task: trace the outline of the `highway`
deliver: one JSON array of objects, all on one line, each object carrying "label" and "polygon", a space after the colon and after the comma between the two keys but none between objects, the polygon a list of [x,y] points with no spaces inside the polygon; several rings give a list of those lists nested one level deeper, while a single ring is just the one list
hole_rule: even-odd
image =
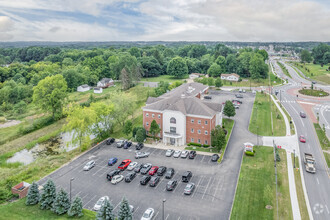
[{"label": "highway", "polygon": [[[306,138],[306,143],[299,143],[301,162],[300,166],[303,170],[303,175],[306,187],[308,197],[313,217],[316,220],[330,219],[330,175],[329,169],[326,163],[313,125],[309,118],[300,118],[299,112],[304,110],[297,101],[311,101],[307,99],[302,99],[296,96],[291,95],[286,91],[293,88],[300,88],[304,84],[306,86],[311,84],[311,82],[299,76],[299,75],[293,68],[284,63],[293,79],[288,79],[289,83],[277,88],[283,91],[278,93],[278,99],[282,99],[282,104],[291,116],[296,127],[297,135],[304,135]],[[316,174],[311,174],[306,172],[303,162],[303,158],[304,152],[312,153],[316,160],[316,167],[317,171]],[[277,74],[284,78],[288,78],[274,60],[271,60]],[[330,120],[328,118],[330,114],[326,111],[322,120]],[[326,106],[330,103],[318,103],[322,105]],[[321,85],[326,89],[330,87]]]}]

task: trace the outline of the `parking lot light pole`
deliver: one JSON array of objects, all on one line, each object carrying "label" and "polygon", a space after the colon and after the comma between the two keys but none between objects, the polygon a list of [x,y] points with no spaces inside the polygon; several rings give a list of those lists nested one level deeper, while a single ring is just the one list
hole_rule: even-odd
[{"label": "parking lot light pole", "polygon": [[163,207],[162,212],[163,210],[162,215],[162,219],[165,220],[164,207],[164,205],[166,201],[166,199],[163,199],[163,203],[161,204],[163,204],[162,209]]},{"label": "parking lot light pole", "polygon": [[293,150],[294,154],[294,169],[295,167],[295,149]]},{"label": "parking lot light pole", "polygon": [[72,182],[74,179],[75,178],[71,178],[70,181],[70,204],[71,202],[71,192]]}]

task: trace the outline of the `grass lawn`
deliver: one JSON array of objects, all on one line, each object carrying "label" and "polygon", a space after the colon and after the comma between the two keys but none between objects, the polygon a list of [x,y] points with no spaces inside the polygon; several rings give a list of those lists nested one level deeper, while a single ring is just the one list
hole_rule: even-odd
[{"label": "grass lawn", "polygon": [[[286,132],[284,128],[285,128],[285,124],[284,119],[280,112],[276,106],[268,95],[264,93],[257,93],[253,107],[252,116],[250,121],[249,130],[251,132],[263,136],[285,136]],[[272,134],[272,129],[274,132]],[[273,129],[272,128],[273,125]]]},{"label": "grass lawn", "polygon": [[314,126],[321,145],[323,151],[327,151],[328,152],[323,152],[325,158],[327,163],[328,167],[330,167],[330,142],[325,133],[321,128],[319,124],[315,123],[314,122]]},{"label": "grass lawn", "polygon": [[[249,78],[242,78],[242,81],[238,82],[231,82],[223,80],[222,79],[223,85],[223,86],[242,87],[251,87],[268,86],[269,84],[269,78],[265,79],[254,80]],[[278,85],[282,83],[282,80],[270,72],[269,74],[272,86],[273,85]]]},{"label": "grass lawn", "polygon": [[[226,138],[226,143],[224,148],[222,150],[221,148],[221,152],[224,152],[226,148],[232,131],[234,123],[234,120],[225,118],[223,120],[223,125],[227,131],[228,132]],[[184,148],[186,149],[184,150],[194,150],[198,151],[214,153],[218,153],[220,152],[220,149],[215,148],[211,147],[205,148],[206,147],[189,146]],[[223,156],[223,153],[221,153],[221,156],[219,160],[220,162]]]},{"label": "grass lawn", "polygon": [[306,76],[316,80],[319,81],[323,82],[327,84],[330,84],[330,71],[325,70],[329,68],[329,65],[324,65],[322,68],[320,64],[307,63],[305,64],[294,62],[291,63],[300,70]]},{"label": "grass lawn", "polygon": [[157,77],[153,77],[141,78],[140,82],[141,81],[154,82],[158,82],[162,81],[171,83],[177,81],[181,81],[185,79],[188,79],[189,77],[188,73],[187,75],[186,75],[182,78],[177,78],[173,76],[169,75],[161,75]]},{"label": "grass lawn", "polygon": [[292,77],[285,66],[281,63],[279,62],[277,62],[280,67],[285,75],[289,77],[289,78],[293,78]]},{"label": "grass lawn", "polygon": [[[287,117],[289,121],[289,123],[292,119],[286,110],[280,102],[278,103]],[[290,129],[291,135],[294,135],[295,133],[295,128],[293,123],[290,123]],[[272,96],[277,100],[279,99],[275,96]]]},{"label": "grass lawn", "polygon": [[[276,204],[276,193],[275,176],[274,161],[273,148],[260,146],[255,146],[254,149],[256,153],[254,157],[246,156],[244,154],[236,193],[230,220],[234,220],[243,219],[241,220],[252,219],[250,220],[259,219],[277,219]],[[285,150],[279,150],[281,161],[277,163],[278,179],[278,193],[279,215],[278,219],[292,219],[292,211],[290,199],[288,179],[287,171],[286,154]],[[273,209],[265,209],[266,205],[271,205]]]},{"label": "grass lawn", "polygon": [[304,95],[319,97],[322,97],[330,95],[326,92],[322,90],[308,89],[303,89],[299,90],[300,91],[298,92]]},{"label": "grass lawn", "polygon": [[[295,160],[295,163],[294,174],[296,189],[298,200],[300,212],[302,220],[308,220],[309,218],[309,216],[307,208],[303,190],[302,186],[301,177],[299,169],[299,161],[297,157]],[[294,154],[292,154],[292,164],[294,164]]]},{"label": "grass lawn", "polygon": [[14,202],[3,205],[0,206],[0,219],[6,220],[10,219],[21,220],[33,220],[38,219],[42,220],[55,219],[79,219],[84,220],[91,219],[95,220],[96,213],[92,211],[84,209],[83,212],[84,215],[80,218],[74,218],[70,217],[66,214],[59,216],[55,214],[49,210],[41,210],[38,205],[30,206],[26,206],[25,203],[25,198]]}]

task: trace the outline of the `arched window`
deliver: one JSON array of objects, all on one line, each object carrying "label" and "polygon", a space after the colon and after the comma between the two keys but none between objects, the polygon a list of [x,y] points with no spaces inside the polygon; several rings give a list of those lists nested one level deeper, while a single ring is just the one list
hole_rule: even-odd
[{"label": "arched window", "polygon": [[173,116],[171,119],[170,117],[170,123],[175,124],[176,124],[176,120]]}]

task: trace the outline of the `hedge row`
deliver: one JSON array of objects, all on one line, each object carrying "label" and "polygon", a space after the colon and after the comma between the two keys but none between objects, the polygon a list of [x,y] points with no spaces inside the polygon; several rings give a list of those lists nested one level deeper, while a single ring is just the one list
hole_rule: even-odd
[{"label": "hedge row", "polygon": [[203,144],[195,143],[192,142],[187,144],[189,146],[205,147],[206,148],[210,146],[206,144],[201,145]]}]

